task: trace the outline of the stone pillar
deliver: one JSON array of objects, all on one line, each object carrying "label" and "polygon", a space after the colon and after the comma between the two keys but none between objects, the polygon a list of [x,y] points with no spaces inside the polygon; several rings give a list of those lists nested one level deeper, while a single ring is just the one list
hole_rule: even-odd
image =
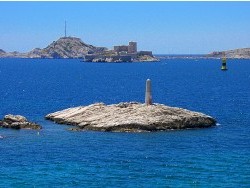
[{"label": "stone pillar", "polygon": [[145,100],[145,104],[148,105],[152,105],[152,96],[151,85],[151,81],[152,80],[148,79],[146,81],[146,87]]}]

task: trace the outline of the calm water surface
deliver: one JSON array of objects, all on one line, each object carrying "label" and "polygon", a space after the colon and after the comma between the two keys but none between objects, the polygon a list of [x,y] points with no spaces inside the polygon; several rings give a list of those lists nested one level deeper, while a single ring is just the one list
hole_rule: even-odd
[{"label": "calm water surface", "polygon": [[[25,115],[28,119],[41,124],[43,128],[38,136],[37,131],[0,129],[0,135],[4,137],[0,142],[0,187],[54,187],[196,187],[250,187],[250,60],[228,60],[228,66],[229,70],[225,72],[220,71],[220,60],[167,60],[157,63],[130,63],[114,64],[83,63],[76,60],[0,59],[0,118],[9,113]],[[103,102],[107,104],[117,103],[123,101],[136,101],[143,102],[144,98],[145,81],[148,77],[152,80],[153,98],[154,102],[185,108],[209,114],[217,119],[219,126],[213,128],[193,130],[174,131],[151,133],[112,133],[87,131],[83,132],[73,132],[67,131],[67,126],[54,124],[43,119],[45,115],[52,112],[73,106],[86,105],[96,102]]]}]

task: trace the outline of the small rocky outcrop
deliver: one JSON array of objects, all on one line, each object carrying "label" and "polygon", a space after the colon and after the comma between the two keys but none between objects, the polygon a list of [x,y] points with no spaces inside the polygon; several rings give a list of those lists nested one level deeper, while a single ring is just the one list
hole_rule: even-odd
[{"label": "small rocky outcrop", "polygon": [[143,56],[138,56],[137,60],[136,58],[135,61],[142,62],[158,62],[159,60],[159,59],[153,56],[145,55],[141,55]]},{"label": "small rocky outcrop", "polygon": [[0,127],[6,128],[19,129],[40,129],[43,128],[39,125],[35,123],[31,122],[30,122],[23,116],[19,115],[15,115],[9,114],[10,115],[5,115],[3,120],[0,120]]},{"label": "small rocky outcrop", "polygon": [[158,131],[176,129],[202,128],[209,127],[215,125],[216,121],[211,117],[201,113],[195,112],[180,108],[171,107],[160,104],[156,104],[148,105],[135,102],[131,102],[127,103],[122,103],[110,105],[106,105],[102,103],[98,103],[87,106],[83,106],[72,108],[67,109],[53,113],[47,115],[45,118],[53,121],[60,124],[65,124],[77,126],[79,128],[85,130],[110,131],[119,132],[131,132],[154,131]]}]

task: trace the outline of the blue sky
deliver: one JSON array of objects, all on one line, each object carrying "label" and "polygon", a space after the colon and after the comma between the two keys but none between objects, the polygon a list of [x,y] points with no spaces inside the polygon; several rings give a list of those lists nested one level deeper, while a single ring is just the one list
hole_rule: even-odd
[{"label": "blue sky", "polygon": [[67,20],[68,30],[68,35],[81,38],[84,42],[98,46],[103,46],[111,48],[113,45],[126,44],[129,40],[137,41],[139,50],[151,50],[156,54],[186,54],[190,53],[195,54],[208,53],[212,51],[250,47],[250,2],[0,2],[0,49],[7,51],[19,51],[23,52],[31,50],[36,47],[44,48],[50,43],[64,35],[64,21]]}]

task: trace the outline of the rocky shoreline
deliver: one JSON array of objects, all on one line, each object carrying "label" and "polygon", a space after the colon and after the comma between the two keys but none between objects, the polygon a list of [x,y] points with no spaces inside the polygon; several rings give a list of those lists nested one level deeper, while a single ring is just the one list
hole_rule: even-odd
[{"label": "rocky shoreline", "polygon": [[103,103],[98,103],[87,106],[81,106],[67,109],[49,114],[45,118],[59,124],[64,124],[76,126],[78,131],[79,129],[84,130],[107,131],[112,132],[142,132],[161,131],[177,129],[207,128],[216,125],[216,120],[211,117],[201,113],[190,111],[185,109],[166,106],[162,104],[156,104],[148,105],[136,102],[126,102],[122,103],[110,105],[106,105]]},{"label": "rocky shoreline", "polygon": [[88,61],[83,60],[83,62],[93,63],[91,62],[98,63],[115,63],[132,62],[159,62],[160,60],[158,58],[150,56],[145,55],[143,56],[139,56],[133,59],[134,60],[128,60],[130,61],[123,60],[122,55],[120,59],[116,57],[115,58],[113,57],[108,57],[106,56],[94,58],[93,60],[89,61]]}]

